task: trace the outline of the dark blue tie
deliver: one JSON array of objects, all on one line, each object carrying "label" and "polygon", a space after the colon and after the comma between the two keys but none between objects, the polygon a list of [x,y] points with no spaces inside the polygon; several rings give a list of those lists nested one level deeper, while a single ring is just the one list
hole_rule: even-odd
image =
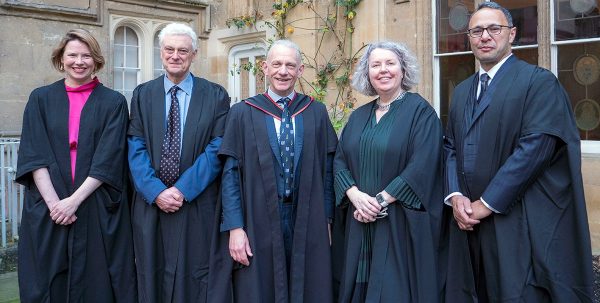
[{"label": "dark blue tie", "polygon": [[479,103],[487,89],[489,80],[489,78],[488,74],[484,73],[480,75],[480,93],[477,99],[478,104]]},{"label": "dark blue tie", "polygon": [[294,171],[293,167],[294,159],[294,132],[292,120],[288,105],[290,98],[283,98],[276,102],[282,106],[282,112],[280,129],[279,140],[281,163],[284,180],[284,194],[286,198],[291,196],[293,185],[293,177]]},{"label": "dark blue tie", "polygon": [[179,103],[176,94],[180,88],[178,86],[174,86],[170,89],[171,101],[167,122],[167,127],[162,147],[159,173],[161,181],[168,187],[173,187],[179,176],[180,154],[180,129],[181,125],[180,116]]}]

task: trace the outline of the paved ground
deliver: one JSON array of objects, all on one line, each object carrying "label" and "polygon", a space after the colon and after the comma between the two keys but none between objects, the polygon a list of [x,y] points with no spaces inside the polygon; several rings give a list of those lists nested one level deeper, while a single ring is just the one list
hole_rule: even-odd
[{"label": "paved ground", "polygon": [[0,303],[14,303],[19,302],[18,284],[17,279],[17,272],[10,272],[8,273],[0,274]]},{"label": "paved ground", "polygon": [[[7,272],[0,275],[0,303],[15,303],[19,302],[17,275],[17,272]],[[595,279],[594,288],[594,302],[600,302],[600,256],[593,256],[593,263]]]}]

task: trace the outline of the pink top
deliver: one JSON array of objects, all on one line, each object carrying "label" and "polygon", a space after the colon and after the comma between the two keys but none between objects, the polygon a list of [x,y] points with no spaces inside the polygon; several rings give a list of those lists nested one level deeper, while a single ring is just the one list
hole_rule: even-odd
[{"label": "pink top", "polygon": [[69,135],[70,153],[71,163],[72,181],[74,182],[76,164],[78,140],[80,121],[81,113],[84,106],[94,88],[100,83],[97,77],[91,82],[78,87],[70,87],[65,84],[66,89],[69,101]]}]

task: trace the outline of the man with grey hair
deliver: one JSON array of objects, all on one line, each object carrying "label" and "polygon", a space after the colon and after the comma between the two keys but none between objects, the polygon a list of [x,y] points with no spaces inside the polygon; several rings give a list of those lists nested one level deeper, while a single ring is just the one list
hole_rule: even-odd
[{"label": "man with grey hair", "polygon": [[304,68],[298,46],[291,41],[280,40],[273,43],[261,68],[270,84],[267,92],[247,99],[232,107],[219,153],[226,161],[222,179],[222,220],[210,270],[209,298],[213,302],[333,302],[330,245],[328,229],[333,216],[333,198],[332,165],[337,139],[324,104],[295,91],[294,87]]},{"label": "man with grey hair", "polygon": [[483,2],[471,17],[468,32],[471,48],[480,65],[480,71],[458,85],[453,94],[445,141],[446,161],[445,203],[452,207],[454,217],[449,232],[449,262],[446,292],[446,302],[592,302],[592,272],[590,240],[581,173],[580,139],[566,92],[551,72],[517,59],[510,50],[516,34],[509,11],[493,2]]},{"label": "man with grey hair", "polygon": [[135,191],[133,197],[132,220],[140,302],[206,302],[209,251],[215,219],[215,210],[219,188],[217,180],[223,166],[216,155],[221,143],[230,101],[227,93],[223,87],[191,74],[190,67],[197,53],[197,35],[188,25],[174,23],[166,26],[159,34],[160,54],[165,74],[151,81],[141,84],[134,90],[131,105],[131,115],[128,133],[128,158]]}]

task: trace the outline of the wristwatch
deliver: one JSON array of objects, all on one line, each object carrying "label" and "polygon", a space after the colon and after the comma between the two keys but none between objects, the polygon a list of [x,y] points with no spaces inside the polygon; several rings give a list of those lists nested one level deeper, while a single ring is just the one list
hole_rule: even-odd
[{"label": "wristwatch", "polygon": [[381,206],[383,208],[387,207],[389,204],[385,199],[381,193],[378,193],[375,197],[377,201]]}]

